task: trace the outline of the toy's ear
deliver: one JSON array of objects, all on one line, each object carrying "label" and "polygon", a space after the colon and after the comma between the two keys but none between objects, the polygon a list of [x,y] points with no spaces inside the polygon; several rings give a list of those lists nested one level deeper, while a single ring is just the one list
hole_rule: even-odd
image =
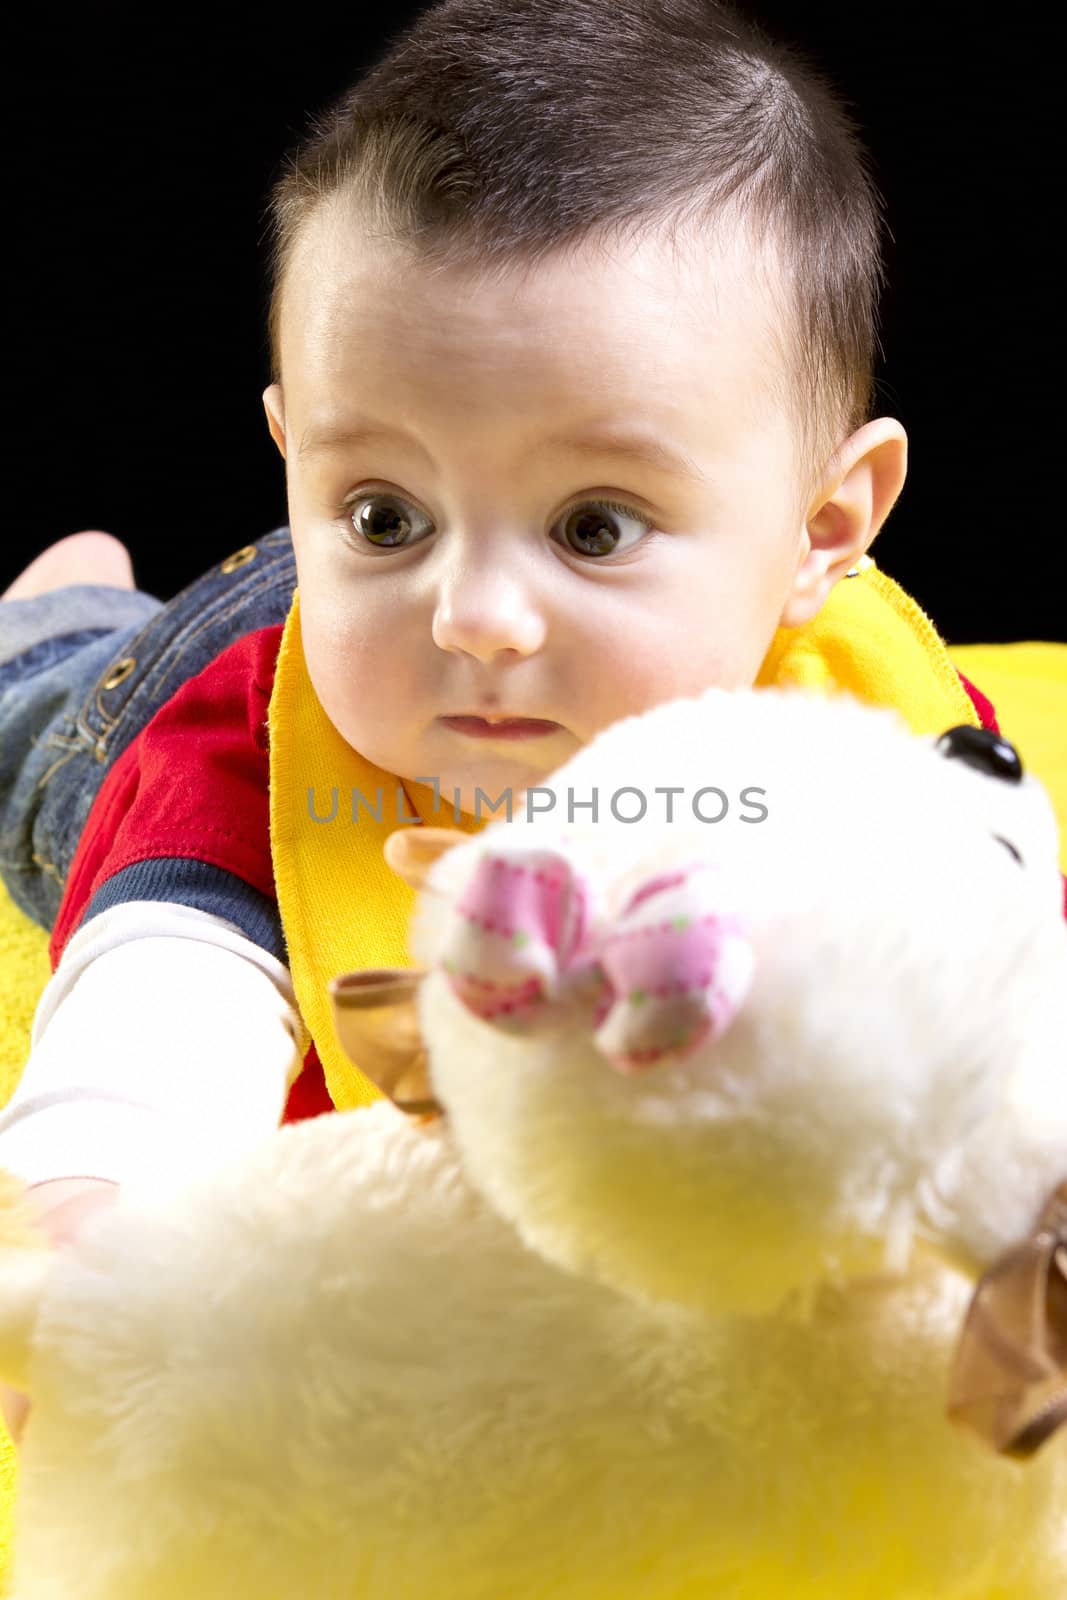
[{"label": "toy's ear", "polygon": [[[351,1062],[406,1114],[429,1120],[443,1115],[443,1108],[434,1098],[428,1072],[427,1054],[419,1026],[416,1003],[418,986],[426,973],[418,969],[386,968],[351,972],[332,979],[329,989],[337,1038]],[[462,831],[421,826],[398,829],[388,836],[384,848],[385,863],[412,887],[422,891],[435,860],[467,838]]]},{"label": "toy's ear", "polygon": [[404,1112],[416,1117],[437,1117],[443,1109],[433,1096],[428,1073],[427,1052],[422,1039],[417,1012],[417,990],[426,973],[418,969],[388,968],[353,972],[333,978],[329,986],[335,1028],[339,1042],[353,1064]]},{"label": "toy's ear", "polygon": [[36,1224],[32,1211],[24,1199],[25,1185],[12,1174],[0,1168],[0,1379],[24,1393],[28,1387],[28,1365],[33,1333],[45,1284],[53,1263],[53,1254],[47,1237]]},{"label": "toy's ear", "polygon": [[974,1294],[957,1348],[950,1382],[949,1417],[972,1428],[994,1450],[1019,1459],[1028,1458],[1067,1422],[1067,1180],[1055,1190],[1043,1210],[1031,1237],[1005,1252],[982,1276]]},{"label": "toy's ear", "polygon": [[440,856],[466,840],[469,836],[458,830],[420,826],[409,826],[393,831],[386,840],[383,852],[387,864],[412,887],[421,890],[425,885],[429,870]]}]

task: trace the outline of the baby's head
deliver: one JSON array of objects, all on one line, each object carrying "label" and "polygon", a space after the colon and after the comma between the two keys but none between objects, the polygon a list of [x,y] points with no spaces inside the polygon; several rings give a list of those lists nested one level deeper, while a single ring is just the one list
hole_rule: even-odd
[{"label": "baby's head", "polygon": [[[771,43],[750,21],[708,0],[447,0],[429,9],[313,127],[273,189],[272,383],[263,396],[271,433],[285,459],[305,658],[317,696],[342,737],[388,773],[431,784],[471,814],[541,781],[610,723],[680,695],[753,684],[778,628],[804,625],[871,543],[898,496],[906,473],[906,433],[893,417],[870,418],[881,264],[879,203],[854,126],[826,82],[796,50]],[[447,718],[465,715],[540,719],[548,725],[522,737],[480,736]]]}]

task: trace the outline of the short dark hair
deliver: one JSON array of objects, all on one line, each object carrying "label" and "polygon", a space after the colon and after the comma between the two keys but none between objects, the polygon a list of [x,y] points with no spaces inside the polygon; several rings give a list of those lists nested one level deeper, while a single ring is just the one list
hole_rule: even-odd
[{"label": "short dark hair", "polygon": [[804,495],[813,494],[836,447],[871,416],[879,299],[885,278],[881,255],[882,204],[855,121],[829,81],[797,46],[772,41],[757,23],[720,0],[439,0],[393,37],[385,52],[311,124],[274,176],[267,211],[271,232],[269,331],[272,382],[281,382],[280,322],[287,270],[306,221],[334,197],[412,253],[429,270],[456,266],[485,275],[530,269],[550,256],[653,233],[710,248],[717,222],[744,226],[757,261],[777,262],[779,292],[774,397],[793,415]]}]

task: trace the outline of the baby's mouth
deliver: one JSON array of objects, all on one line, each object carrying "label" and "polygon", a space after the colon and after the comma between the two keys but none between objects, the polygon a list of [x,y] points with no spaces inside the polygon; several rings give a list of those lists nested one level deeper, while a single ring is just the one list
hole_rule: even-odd
[{"label": "baby's mouth", "polygon": [[453,731],[469,737],[496,739],[525,739],[549,736],[560,729],[560,724],[542,719],[523,717],[497,717],[489,718],[473,715],[443,716],[440,721]]}]

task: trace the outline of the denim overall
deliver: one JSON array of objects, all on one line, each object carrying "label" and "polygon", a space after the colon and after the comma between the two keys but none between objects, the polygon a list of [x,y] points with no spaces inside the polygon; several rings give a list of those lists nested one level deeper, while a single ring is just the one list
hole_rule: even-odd
[{"label": "denim overall", "polygon": [[166,603],[143,591],[88,584],[69,585],[40,595],[0,602],[0,877],[17,906],[49,932],[54,925],[72,860],[90,808],[110,767],[165,701],[240,636],[286,620],[297,580],[290,530],[286,524],[234,552]]}]

